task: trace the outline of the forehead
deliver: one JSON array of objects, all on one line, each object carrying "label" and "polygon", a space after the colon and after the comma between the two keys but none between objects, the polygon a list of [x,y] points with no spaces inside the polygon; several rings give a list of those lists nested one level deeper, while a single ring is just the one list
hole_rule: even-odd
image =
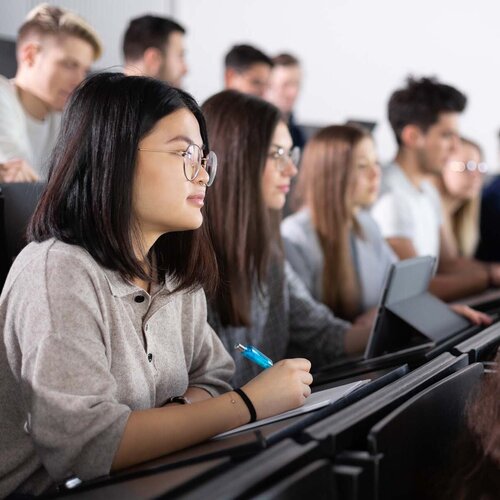
[{"label": "forehead", "polygon": [[264,63],[257,63],[252,65],[242,72],[242,74],[250,78],[255,79],[259,79],[266,80],[270,77],[271,70],[270,66]]},{"label": "forehead", "polygon": [[272,145],[279,146],[287,149],[292,147],[293,142],[291,137],[287,125],[283,121],[279,121],[274,131],[272,139]]},{"label": "forehead", "polygon": [[167,40],[166,45],[167,50],[180,51],[184,50],[184,34],[178,31],[173,31],[175,32],[170,33]]},{"label": "forehead", "polygon": [[50,36],[44,36],[40,41],[42,48],[45,53],[65,57],[71,57],[85,66],[90,66],[94,59],[95,54],[94,49],[90,43],[78,37],[69,35]]},{"label": "forehead", "polygon": [[272,70],[271,76],[273,80],[277,81],[294,80],[292,81],[300,80],[301,76],[301,68],[297,65],[293,65],[289,66],[275,66]]},{"label": "forehead", "polygon": [[202,146],[202,141],[200,129],[197,119],[192,112],[185,108],[181,108],[166,116],[165,116],[158,121],[147,136],[154,140],[158,140],[163,142],[167,142],[178,136],[184,136],[197,145]]},{"label": "forehead", "polygon": [[460,151],[461,155],[467,158],[468,159],[473,159],[480,158],[480,151],[474,146],[470,144],[461,142]]},{"label": "forehead", "polygon": [[448,130],[457,131],[459,122],[459,114],[455,112],[442,112],[438,114],[438,119],[436,123],[429,128],[447,129]]},{"label": "forehead", "polygon": [[353,156],[355,160],[363,158],[371,158],[376,154],[374,140],[370,137],[364,137],[354,146],[353,151]]}]

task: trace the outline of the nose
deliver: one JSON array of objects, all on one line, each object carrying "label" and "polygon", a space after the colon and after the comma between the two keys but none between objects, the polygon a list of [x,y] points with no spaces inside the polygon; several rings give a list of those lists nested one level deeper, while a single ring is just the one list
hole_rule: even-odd
[{"label": "nose", "polygon": [[201,184],[205,186],[208,184],[209,180],[209,175],[206,169],[202,166],[201,166],[199,171],[194,181],[195,182],[199,184]]},{"label": "nose", "polygon": [[298,169],[294,162],[293,162],[291,158],[287,157],[284,158],[285,163],[285,167],[282,172],[283,175],[290,178],[294,177],[298,173]]}]

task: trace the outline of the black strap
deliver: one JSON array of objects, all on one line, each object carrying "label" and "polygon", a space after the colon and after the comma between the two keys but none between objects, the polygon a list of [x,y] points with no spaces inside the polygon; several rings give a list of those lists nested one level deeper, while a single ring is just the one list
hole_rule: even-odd
[{"label": "black strap", "polygon": [[237,388],[233,390],[239,395],[247,407],[250,414],[250,421],[249,423],[255,422],[257,418],[255,407],[249,398],[241,388]]}]

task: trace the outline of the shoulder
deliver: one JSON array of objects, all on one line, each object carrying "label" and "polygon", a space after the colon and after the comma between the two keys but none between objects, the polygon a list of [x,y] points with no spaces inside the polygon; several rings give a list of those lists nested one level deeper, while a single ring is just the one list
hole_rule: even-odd
[{"label": "shoulder", "polygon": [[441,199],[439,193],[437,189],[431,182],[427,180],[423,182],[421,186],[422,190],[426,195],[430,201],[438,211],[440,214],[441,210]]},{"label": "shoulder", "polygon": [[0,75],[0,101],[2,106],[9,105],[11,107],[15,107],[21,109],[19,101],[16,94],[15,88],[11,81],[4,77]]},{"label": "shoulder", "polygon": [[283,237],[293,241],[308,241],[314,230],[311,219],[310,214],[308,210],[300,210],[300,211],[284,219],[281,225],[281,233]]},{"label": "shoulder", "polygon": [[32,291],[41,285],[58,284],[66,288],[73,287],[81,287],[85,282],[97,280],[104,279],[104,271],[86,250],[76,245],[71,245],[52,238],[42,242],[33,242],[27,245],[18,256],[11,267],[5,286],[7,290],[14,286],[19,287],[28,282]]},{"label": "shoulder", "polygon": [[365,235],[370,239],[382,239],[381,233],[379,227],[377,223],[369,211],[365,210],[360,210],[356,216],[356,219],[361,227]]}]

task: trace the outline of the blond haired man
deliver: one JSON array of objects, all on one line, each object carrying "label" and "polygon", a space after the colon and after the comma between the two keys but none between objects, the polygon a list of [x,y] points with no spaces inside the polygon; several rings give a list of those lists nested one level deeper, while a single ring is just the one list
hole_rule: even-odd
[{"label": "blond haired man", "polygon": [[91,65],[102,53],[101,43],[96,33],[83,19],[73,13],[58,7],[41,4],[30,12],[18,32],[16,52],[18,67],[15,78],[10,81],[0,76],[0,181],[7,182],[32,181],[46,178],[45,165],[53,147],[59,130],[61,113],[71,93],[85,77]]}]

